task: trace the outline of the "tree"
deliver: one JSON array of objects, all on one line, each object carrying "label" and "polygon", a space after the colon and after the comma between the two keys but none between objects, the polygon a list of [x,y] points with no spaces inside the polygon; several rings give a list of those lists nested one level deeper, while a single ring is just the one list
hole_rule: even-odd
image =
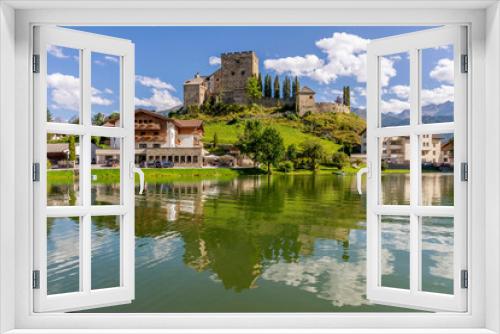
[{"label": "tree", "polygon": [[272,96],[272,80],[270,75],[268,73],[265,77],[264,86],[264,96],[267,98],[271,98]]},{"label": "tree", "polygon": [[245,123],[244,133],[240,137],[236,146],[240,149],[241,153],[246,154],[254,161],[254,165],[259,161],[260,153],[259,149],[262,131],[262,123],[258,120],[250,120]]},{"label": "tree", "polygon": [[213,138],[213,144],[212,142],[213,148],[216,148],[218,145],[218,137],[217,132],[215,132]]},{"label": "tree", "polygon": [[299,80],[297,76],[295,76],[294,81],[292,85],[292,97],[295,98],[298,94],[300,90],[300,84]]},{"label": "tree", "polygon": [[50,110],[48,108],[47,111],[47,122],[52,122],[53,120],[53,116]]},{"label": "tree", "polygon": [[343,89],[343,104],[348,107],[350,108],[350,87],[348,86],[344,86]]},{"label": "tree", "polygon": [[252,77],[248,78],[246,86],[246,94],[249,100],[253,103],[257,100],[261,98],[262,94],[260,89],[259,88],[258,80],[256,77],[252,76]]},{"label": "tree", "polygon": [[348,155],[343,152],[339,151],[340,152],[334,152],[332,156],[332,163],[336,168],[341,169],[350,165],[350,160]]},{"label": "tree", "polygon": [[71,135],[70,137],[69,135],[69,143],[68,147],[69,151],[69,159],[72,163],[73,168],[75,167],[76,155],[75,140],[75,136]]},{"label": "tree", "polygon": [[325,153],[322,145],[317,141],[311,140],[307,140],[301,144],[302,148],[302,153],[303,157],[309,160],[309,164],[312,171],[313,170],[317,169],[317,161],[322,159],[325,155]]},{"label": "tree", "polygon": [[100,112],[96,114],[92,117],[92,125],[102,126],[105,122],[106,118],[104,114]]},{"label": "tree", "polygon": [[257,81],[258,79],[258,85],[260,93],[261,98],[264,94],[263,88],[262,77],[261,73],[259,73],[258,77]]},{"label": "tree", "polygon": [[281,96],[280,91],[280,81],[278,76],[276,74],[274,81],[274,99],[280,99]]},{"label": "tree", "polygon": [[259,143],[260,161],[267,164],[268,174],[272,174],[271,164],[277,164],[282,158],[284,154],[285,150],[283,139],[280,134],[277,130],[271,127],[268,127],[263,130]]},{"label": "tree", "polygon": [[290,99],[291,95],[291,81],[289,77],[287,75],[284,80],[283,89],[283,99],[288,100],[286,99]]},{"label": "tree", "polygon": [[291,161],[294,165],[295,167],[297,162],[298,157],[298,153],[299,153],[295,144],[290,144],[287,148],[285,156],[287,160]]}]

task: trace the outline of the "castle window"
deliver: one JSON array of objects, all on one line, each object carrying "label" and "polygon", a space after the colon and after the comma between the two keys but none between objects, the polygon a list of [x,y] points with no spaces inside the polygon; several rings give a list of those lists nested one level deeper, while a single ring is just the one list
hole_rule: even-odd
[{"label": "castle window", "polygon": [[153,148],[160,148],[160,144],[155,143],[154,145],[153,143]]},{"label": "castle window", "polygon": [[233,72],[232,70],[231,75],[234,76],[235,74],[234,70]]},{"label": "castle window", "polygon": [[243,69],[241,72],[242,77],[244,74],[245,76],[245,71]]},{"label": "castle window", "polygon": [[139,148],[143,149],[147,148],[147,144],[143,143],[140,143],[139,146]]},{"label": "castle window", "polygon": [[155,131],[154,134],[155,135],[159,135],[159,132]]},{"label": "castle window", "polygon": [[144,135],[146,134],[145,131],[140,131],[142,132],[139,134]]},{"label": "castle window", "polygon": [[240,60],[238,59],[236,59],[236,63],[239,64],[240,64]]}]

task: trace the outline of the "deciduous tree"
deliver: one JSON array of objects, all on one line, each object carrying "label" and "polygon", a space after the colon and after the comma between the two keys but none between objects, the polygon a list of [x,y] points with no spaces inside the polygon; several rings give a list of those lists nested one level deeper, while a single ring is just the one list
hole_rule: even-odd
[{"label": "deciduous tree", "polygon": [[260,161],[268,165],[267,166],[268,174],[272,174],[271,164],[277,164],[281,160],[284,154],[285,150],[283,139],[280,134],[277,130],[271,127],[266,127],[263,132],[261,136],[259,148],[260,154]]},{"label": "deciduous tree", "polygon": [[309,160],[309,165],[311,169],[312,170],[313,170],[317,169],[318,161],[324,158],[325,154],[323,146],[317,141],[311,140],[307,140],[301,144],[302,148],[302,153],[303,157]]}]

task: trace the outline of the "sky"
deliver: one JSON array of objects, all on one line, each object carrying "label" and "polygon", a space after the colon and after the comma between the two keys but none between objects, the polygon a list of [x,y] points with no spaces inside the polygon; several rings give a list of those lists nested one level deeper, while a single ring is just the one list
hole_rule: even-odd
[{"label": "sky", "polygon": [[[333,101],[341,94],[343,85],[351,86],[351,102],[353,107],[364,108],[366,103],[365,95],[366,77],[366,48],[371,40],[426,29],[430,27],[362,27],[70,27],[79,30],[128,39],[135,43],[136,106],[153,110],[164,110],[182,105],[183,82],[191,78],[198,72],[202,75],[209,75],[220,67],[220,53],[253,50],[258,55],[261,74],[279,75],[282,80],[286,75],[299,77],[301,86],[307,86],[316,91],[316,101]],[[68,120],[78,114],[79,82],[78,50],[53,45],[48,48],[48,106],[55,119]],[[422,104],[437,104],[453,100],[453,49],[448,46],[422,50]],[[99,112],[109,114],[119,110],[119,58],[108,55],[92,53],[92,114]],[[409,61],[406,54],[386,56],[382,61],[382,112],[399,113],[408,108]]]}]

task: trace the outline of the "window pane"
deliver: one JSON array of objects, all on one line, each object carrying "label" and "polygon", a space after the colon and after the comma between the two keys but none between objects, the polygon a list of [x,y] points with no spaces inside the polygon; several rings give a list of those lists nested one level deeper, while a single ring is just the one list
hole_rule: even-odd
[{"label": "window pane", "polygon": [[47,136],[47,206],[73,206],[81,204],[79,191],[80,173],[79,159],[80,153],[80,136],[63,135],[59,134],[49,133]]},{"label": "window pane", "polygon": [[101,53],[92,52],[91,57],[91,66],[92,70],[91,79],[92,83],[91,108],[92,125],[105,126],[119,126],[121,93],[120,90],[120,57]]},{"label": "window pane", "polygon": [[381,241],[381,262],[380,264],[381,286],[405,289],[409,289],[410,283],[409,273],[410,245],[410,226],[409,217],[405,216],[382,216],[380,221]]},{"label": "window pane", "polygon": [[91,234],[92,244],[92,256],[91,260],[92,274],[92,289],[100,289],[120,286],[120,216],[99,216],[97,217],[92,217],[92,230]]},{"label": "window pane", "polygon": [[117,205],[121,203],[120,198],[120,183],[121,143],[122,139],[111,137],[92,137],[92,168],[91,173],[92,185],[91,192],[92,196],[91,201],[91,205]]},{"label": "window pane", "polygon": [[453,45],[445,45],[439,47],[424,49],[421,50],[421,84],[420,101],[422,124],[432,123],[453,122],[454,118],[454,60]]},{"label": "window pane", "polygon": [[78,124],[80,120],[81,98],[80,59],[80,50],[54,45],[47,45],[47,122],[70,123]]},{"label": "window pane", "polygon": [[409,65],[410,61],[408,52],[401,53],[380,57],[380,115],[381,127],[396,126],[410,125],[410,105],[409,100],[410,86]]},{"label": "window pane", "polygon": [[425,134],[420,136],[421,162],[422,173],[421,200],[421,205],[454,206],[454,162],[453,158],[454,144],[453,134],[449,133],[447,134]]},{"label": "window pane", "polygon": [[406,136],[398,137],[385,137],[380,139],[381,161],[381,181],[380,190],[381,188],[380,200],[381,204],[388,205],[409,205],[410,201],[410,137]]},{"label": "window pane", "polygon": [[453,267],[454,263],[453,258],[454,235],[453,230],[454,225],[453,218],[447,217],[424,217],[421,219],[422,257],[422,291],[453,294]]},{"label": "window pane", "polygon": [[80,221],[79,217],[60,217],[56,218],[47,218],[47,288],[48,294],[55,294],[73,292],[79,291],[79,268],[79,252],[80,238],[79,234],[80,228]]}]

